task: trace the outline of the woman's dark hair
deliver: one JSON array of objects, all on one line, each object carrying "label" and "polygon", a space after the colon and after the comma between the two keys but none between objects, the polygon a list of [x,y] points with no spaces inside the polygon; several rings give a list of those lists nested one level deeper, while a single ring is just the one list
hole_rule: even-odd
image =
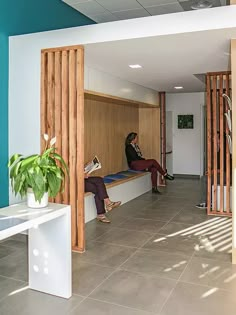
[{"label": "woman's dark hair", "polygon": [[127,146],[128,145],[136,138],[137,134],[138,133],[132,132],[131,133],[130,132],[126,138],[125,145]]}]

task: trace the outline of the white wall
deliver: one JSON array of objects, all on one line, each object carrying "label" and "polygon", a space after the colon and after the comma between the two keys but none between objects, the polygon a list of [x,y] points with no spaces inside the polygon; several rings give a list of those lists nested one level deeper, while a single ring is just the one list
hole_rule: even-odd
[{"label": "white wall", "polygon": [[144,102],[149,104],[158,105],[158,92],[148,88],[139,85],[119,78],[111,75],[107,73],[99,71],[90,67],[85,66],[85,89],[106,94],[128,99],[133,100]]},{"label": "white wall", "polygon": [[[201,108],[205,103],[205,93],[177,93],[175,94],[166,94],[166,110],[173,112],[172,126],[173,134],[173,173],[175,174],[200,175],[202,171],[202,141],[201,137],[202,133],[202,112]],[[177,118],[178,114],[194,114],[194,129],[178,129],[177,122]]]}]

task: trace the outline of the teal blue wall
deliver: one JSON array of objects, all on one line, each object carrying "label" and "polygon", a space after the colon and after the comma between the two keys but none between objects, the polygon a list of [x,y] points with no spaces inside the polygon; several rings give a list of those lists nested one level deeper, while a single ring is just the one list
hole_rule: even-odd
[{"label": "teal blue wall", "polygon": [[8,204],[8,171],[7,167],[8,153],[8,37],[5,35],[0,33],[0,82],[1,80],[0,89],[0,124],[1,128],[0,137],[0,207],[4,206]]},{"label": "teal blue wall", "polygon": [[59,0],[0,0],[0,32],[3,32],[8,35],[16,35],[58,29],[89,24],[95,23],[94,22],[69,6]]},{"label": "teal blue wall", "polygon": [[94,22],[59,0],[0,0],[0,83],[0,125],[1,129],[0,138],[0,207],[8,205],[9,199],[8,186],[9,188],[8,177],[8,170],[7,166],[8,156],[8,48],[8,36],[24,34],[45,31],[71,27],[94,24]]}]

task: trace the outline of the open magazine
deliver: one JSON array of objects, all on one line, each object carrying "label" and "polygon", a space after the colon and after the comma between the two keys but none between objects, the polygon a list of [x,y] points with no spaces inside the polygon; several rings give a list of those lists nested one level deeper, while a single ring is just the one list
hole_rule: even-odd
[{"label": "open magazine", "polygon": [[97,156],[94,156],[93,160],[87,163],[84,168],[84,173],[90,174],[91,173],[96,170],[100,169],[101,168],[101,164]]}]

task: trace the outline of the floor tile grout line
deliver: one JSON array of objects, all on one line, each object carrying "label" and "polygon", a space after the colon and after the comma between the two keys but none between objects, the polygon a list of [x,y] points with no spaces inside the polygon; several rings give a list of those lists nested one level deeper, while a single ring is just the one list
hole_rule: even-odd
[{"label": "floor tile grout line", "polygon": [[142,311],[148,314],[157,315],[159,314],[155,313],[142,309],[135,308],[128,306],[116,303],[111,302],[104,300],[97,299],[92,297],[88,297],[85,299],[90,299],[96,301],[106,303],[106,304],[118,306],[128,309],[139,311],[139,312]]},{"label": "floor tile grout line", "polygon": [[[134,231],[142,233],[144,232],[148,234],[152,234],[151,233],[143,231],[130,229],[118,227],[119,226],[115,226],[115,227],[112,228],[115,229],[121,229],[127,231]],[[112,230],[108,231],[111,232],[111,231]]]},{"label": "floor tile grout line", "polygon": [[[130,256],[123,262],[119,265],[114,267],[112,267],[109,265],[104,265],[97,263],[92,262],[87,260],[81,260],[80,262],[84,264],[86,264],[98,266],[106,268],[107,267],[114,268],[118,268],[122,265],[128,260],[135,254],[139,251],[142,250],[148,252],[164,254],[168,254],[170,256],[181,256],[182,259],[187,259],[187,260],[191,259],[192,255],[190,256],[189,256],[184,253],[178,252],[174,252],[176,253],[166,251],[146,248],[140,247],[133,247],[131,248],[135,249],[134,253]],[[126,247],[122,245],[117,245],[122,247]],[[167,278],[170,279],[174,279],[172,278]],[[102,244],[106,244],[108,243],[104,243]],[[115,245],[117,244],[113,244],[111,245]],[[127,271],[129,271],[128,269]]]},{"label": "floor tile grout line", "polygon": [[23,280],[10,277],[5,276],[0,274],[0,277],[7,279],[13,280],[18,282],[27,283],[29,282],[24,280]]},{"label": "floor tile grout line", "polygon": [[183,283],[192,285],[197,286],[205,287],[211,289],[216,287],[217,289],[222,290],[224,291],[233,293],[233,289],[231,290],[219,287],[220,286],[215,287],[217,286],[212,286],[205,284],[197,283],[188,281],[178,280],[178,283]]},{"label": "floor tile grout line", "polygon": [[[1,302],[8,298],[9,296],[9,294],[7,294],[7,295],[1,298],[0,299],[0,308],[1,306]],[[23,282],[25,283],[28,288],[29,286],[28,282]]]},{"label": "floor tile grout line", "polygon": [[186,270],[188,266],[189,266],[192,261],[194,256],[195,250],[194,250],[189,260],[184,269],[180,275],[177,281],[178,282],[179,282],[182,276]]},{"label": "floor tile grout line", "polygon": [[140,249],[144,247],[154,236],[154,235],[158,233],[153,233],[151,237],[148,239],[146,239],[148,240],[143,243],[145,244],[143,244],[138,248]]},{"label": "floor tile grout line", "polygon": [[192,260],[194,255],[194,251],[192,254],[192,255],[189,260],[184,269],[177,280],[175,285],[173,289],[172,289],[170,293],[163,304],[161,308],[160,313],[161,315],[163,308],[164,310],[165,305],[167,304],[170,297],[176,288],[178,284],[178,283],[182,282],[180,280],[181,277],[184,273],[186,269]]},{"label": "floor tile grout line", "polygon": [[[87,297],[91,297],[89,296],[98,288],[107,280],[116,272],[117,272],[124,262],[120,265],[118,266],[117,266],[111,274],[107,277],[97,286],[93,289]],[[128,256],[130,257],[126,259],[125,262],[130,258],[137,252],[139,248],[137,248],[131,256]]]},{"label": "floor tile grout line", "polygon": [[121,246],[128,248],[138,248],[140,247],[134,246],[122,245],[117,243],[107,242],[103,242],[99,240],[100,241],[96,241],[100,243],[112,245]]},{"label": "floor tile grout line", "polygon": [[[83,302],[85,301],[87,297],[82,297],[82,300],[75,306],[69,311],[70,312],[66,314],[70,315],[77,307],[79,307],[82,303]],[[74,295],[73,293],[72,296]]]},{"label": "floor tile grout line", "polygon": [[104,282],[108,280],[117,270],[117,267],[115,270],[110,273],[112,274],[110,274],[99,284],[86,296],[89,297],[90,297],[92,293],[102,285],[104,284]]},{"label": "floor tile grout line", "polygon": [[178,283],[177,280],[174,286],[171,290],[170,292],[163,303],[163,304],[160,309],[159,312],[161,314],[163,309],[164,309],[165,306],[173,292],[177,286]]},{"label": "floor tile grout line", "polygon": [[176,284],[175,285],[172,289],[168,296],[165,300],[160,310],[160,314],[161,314],[163,309],[164,309],[165,305],[167,304],[169,299],[176,288],[179,282],[179,280],[184,271],[185,271],[187,267],[193,256],[193,253],[189,261],[186,265],[184,269],[184,270],[179,277],[179,279],[176,280]]},{"label": "floor tile grout line", "polygon": [[141,272],[125,269],[121,268],[123,269],[119,269],[119,270],[128,272],[143,276],[152,277],[161,279],[166,280],[170,280],[174,282],[177,282],[178,280],[179,279],[164,276],[161,274],[153,274],[149,273]]}]

